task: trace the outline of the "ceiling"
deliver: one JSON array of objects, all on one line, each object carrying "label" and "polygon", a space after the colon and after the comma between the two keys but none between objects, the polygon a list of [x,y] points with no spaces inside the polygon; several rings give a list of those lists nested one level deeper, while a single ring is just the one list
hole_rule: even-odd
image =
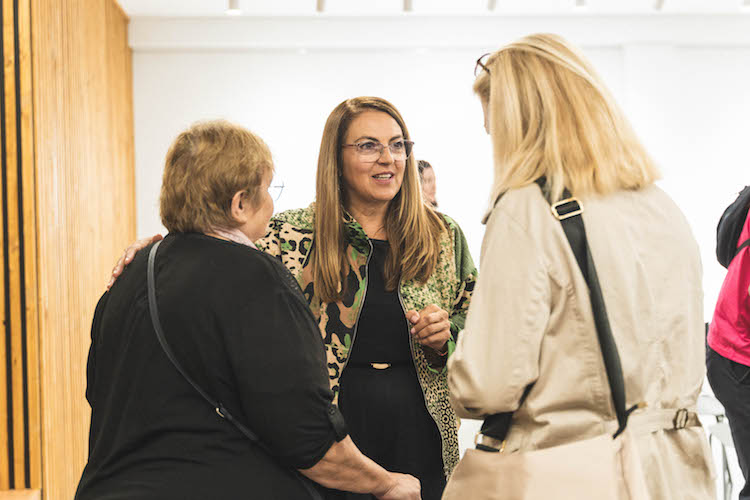
[{"label": "ceiling", "polygon": [[[413,15],[565,15],[590,14],[621,15],[644,14],[693,14],[700,13],[731,14],[750,13],[750,0],[232,0],[239,4],[241,16],[283,16],[336,15],[357,16],[380,15],[400,15],[406,13]],[[224,17],[230,0],[117,0],[130,17]]]}]

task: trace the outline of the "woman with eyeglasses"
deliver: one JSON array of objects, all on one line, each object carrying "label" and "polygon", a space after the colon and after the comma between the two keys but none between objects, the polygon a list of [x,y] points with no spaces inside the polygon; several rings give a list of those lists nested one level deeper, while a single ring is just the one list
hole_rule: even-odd
[{"label": "woman with eyeglasses", "polygon": [[[330,382],[355,443],[366,455],[390,470],[408,472],[421,480],[423,500],[440,499],[447,476],[458,461],[457,421],[448,399],[445,364],[464,319],[477,274],[462,232],[453,220],[436,212],[424,202],[408,129],[397,109],[386,100],[374,97],[358,97],[341,102],[331,113],[325,126],[318,160],[316,202],[307,208],[281,213],[272,218],[269,233],[257,243],[260,248],[279,257],[299,281],[319,325],[327,350]],[[351,499],[369,497],[342,493],[340,498]]]},{"label": "woman with eyeglasses", "polygon": [[[667,194],[654,184],[660,173],[594,69],[577,48],[555,34],[525,36],[480,60],[474,88],[483,106],[487,131],[493,143],[495,173],[480,263],[481,271],[465,327],[448,367],[452,403],[463,418],[513,414],[510,424],[492,429],[492,418],[477,437],[477,450],[468,450],[446,490],[446,498],[555,498],[701,500],[715,498],[710,451],[695,408],[705,374],[702,275],[698,246],[685,216]],[[577,460],[587,464],[557,480],[553,476]],[[601,448],[624,450],[617,462]],[[463,489],[461,479],[479,472]]]},{"label": "woman with eyeglasses", "polygon": [[[390,102],[376,97],[357,97],[340,103],[329,116],[325,126],[318,161],[315,204],[277,214],[271,220],[268,233],[256,243],[259,249],[279,258],[299,282],[318,325],[326,347],[329,381],[354,442],[367,457],[389,470],[411,474],[421,481],[423,500],[440,499],[446,479],[459,460],[456,416],[449,402],[446,363],[465,318],[477,273],[461,228],[452,219],[433,210],[422,198],[416,162],[411,154],[413,144],[402,116]],[[330,497],[351,500],[372,496],[332,491]],[[145,240],[132,246],[122,259],[126,262]],[[118,263],[113,274],[119,274],[123,263]]]}]

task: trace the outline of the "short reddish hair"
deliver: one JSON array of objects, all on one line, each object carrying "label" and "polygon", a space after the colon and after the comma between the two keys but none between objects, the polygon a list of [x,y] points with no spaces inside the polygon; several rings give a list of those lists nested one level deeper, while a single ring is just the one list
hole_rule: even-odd
[{"label": "short reddish hair", "polygon": [[252,203],[259,204],[263,179],[273,173],[273,163],[270,151],[262,139],[244,128],[222,120],[196,123],[177,137],[167,153],[160,198],[160,212],[163,225],[171,232],[209,232],[214,229],[232,229],[238,225],[231,215],[231,199],[239,191],[246,191]]}]

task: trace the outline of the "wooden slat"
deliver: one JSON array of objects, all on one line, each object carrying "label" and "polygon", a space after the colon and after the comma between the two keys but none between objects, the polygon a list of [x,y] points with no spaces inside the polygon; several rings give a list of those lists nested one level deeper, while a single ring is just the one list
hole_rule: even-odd
[{"label": "wooden slat", "polygon": [[[4,231],[0,228],[0,253],[3,257],[3,264],[0,268],[0,318],[3,322],[0,326],[0,415],[2,419],[0,423],[0,490],[10,488],[10,467],[9,462],[10,444],[8,428],[8,423],[11,417],[12,405],[8,405],[7,353],[11,347],[7,345],[5,326],[8,320],[5,304],[6,299],[5,282],[5,240]],[[0,226],[5,215],[1,207],[5,207],[5,189],[0,189],[0,220]]]},{"label": "wooden slat", "polygon": [[6,313],[11,329],[11,340],[10,345],[11,361],[12,419],[14,475],[12,484],[17,488],[25,488],[25,471],[24,392],[23,368],[25,355],[22,348],[21,292],[22,284],[20,273],[20,246],[18,184],[18,166],[16,106],[15,49],[14,2],[10,0],[3,0],[3,25],[5,117],[6,184],[8,243],[8,254],[4,256],[9,262],[8,267],[11,299],[10,308]]},{"label": "wooden slat", "polygon": [[[7,404],[8,395],[7,388],[8,383],[6,354],[10,347],[6,343],[6,334],[5,327],[7,320],[5,302],[6,298],[5,285],[5,268],[4,263],[0,268],[0,318],[1,322],[0,327],[0,490],[8,489],[10,484],[9,447],[10,443],[8,429],[9,414],[12,410],[12,406]],[[0,227],[5,213],[2,209],[5,205],[5,190],[0,188]],[[0,228],[0,252],[5,262],[5,242],[4,231]]]},{"label": "wooden slat", "polygon": [[[41,453],[39,443],[40,433],[37,347],[35,298],[36,294],[35,261],[33,169],[33,129],[31,125],[31,107],[30,24],[28,0],[2,0],[2,10],[4,133],[3,141],[5,148],[3,207],[3,233],[7,232],[7,241],[3,241],[3,273],[3,300],[8,299],[9,307],[3,301],[4,323],[7,329],[3,331],[3,383],[0,387],[6,421],[12,423],[11,435],[7,433],[8,425],[4,425],[0,437],[0,468],[6,473],[0,476],[0,488],[40,486]],[[13,474],[11,475],[8,459],[12,455]],[[4,336],[10,331],[10,343]],[[8,405],[8,386],[11,391]]]},{"label": "wooden slat", "polygon": [[89,410],[85,400],[85,371],[93,309],[104,288],[111,267],[122,250],[135,236],[135,205],[133,155],[131,54],[127,44],[127,19],[111,0],[32,0],[32,49],[34,76],[34,137],[36,174],[39,330],[39,350],[42,422],[42,491],[46,499],[72,498],[86,459],[89,422]]},{"label": "wooden slat", "polygon": [[18,66],[20,71],[19,106],[20,104],[21,154],[23,169],[22,202],[22,218],[24,222],[23,241],[25,307],[26,331],[26,361],[27,369],[25,375],[27,387],[26,399],[28,428],[26,453],[29,457],[28,482],[25,486],[36,490],[42,487],[41,476],[41,424],[39,378],[39,351],[37,290],[38,286],[36,267],[37,260],[35,184],[32,77],[30,0],[18,0],[17,5],[18,29]]},{"label": "wooden slat", "polygon": [[21,489],[23,490],[4,491],[0,491],[0,500],[41,500],[41,491],[38,489],[31,490],[29,489]]},{"label": "wooden slat", "polygon": [[[127,18],[113,0],[2,0],[3,84],[6,163],[3,218],[8,237],[6,242],[0,230],[0,252],[4,255],[0,273],[0,315],[12,331],[7,343],[4,329],[0,335],[0,415],[3,423],[12,421],[11,434],[0,424],[0,489],[27,488],[18,498],[39,498],[39,486],[48,499],[71,498],[86,460],[89,414],[85,398],[85,371],[91,316],[110,269],[118,254],[135,236],[135,212],[131,53],[127,45]],[[12,455],[14,473],[10,478],[8,457]],[[7,405],[9,379],[11,405]]]},{"label": "wooden slat", "polygon": [[30,43],[30,14],[28,0],[3,0],[0,8],[2,13],[3,71],[3,138],[4,150],[2,206],[3,235],[8,237],[0,241],[3,257],[1,280],[2,292],[3,329],[0,350],[2,373],[0,380],[0,410],[4,416],[0,437],[0,489],[41,487],[40,419],[39,412],[37,322],[36,317],[36,253],[34,231],[34,181]]}]

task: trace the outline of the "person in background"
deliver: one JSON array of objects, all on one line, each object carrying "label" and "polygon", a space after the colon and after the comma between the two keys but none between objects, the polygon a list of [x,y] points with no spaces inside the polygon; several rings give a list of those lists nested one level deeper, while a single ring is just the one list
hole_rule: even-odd
[{"label": "person in background", "polygon": [[[719,296],[708,332],[706,360],[708,380],[715,395],[725,409],[740,467],[746,481],[739,494],[739,500],[750,500],[750,289],[750,252],[745,245],[731,260]],[[750,217],[746,217],[740,236],[737,242],[739,247],[750,238]]]},{"label": "person in background", "polygon": [[89,457],[75,496],[76,500],[113,499],[225,499],[250,498],[297,500],[311,497],[296,470],[323,486],[375,495],[382,499],[420,499],[418,480],[412,477],[388,472],[363,455],[351,441],[328,384],[324,348],[317,325],[296,282],[278,260],[256,249],[253,242],[263,236],[274,206],[268,190],[274,170],[271,155],[263,141],[249,131],[223,121],[199,123],[177,136],[167,155],[160,200],[161,220],[170,233],[160,244],[155,261],[157,307],[166,340],[179,364],[196,383],[260,438],[268,453],[252,442],[210,405],[174,366],[160,344],[151,320],[147,287],[148,251],[139,252],[114,286],[102,296],[95,311],[87,370],[87,398],[92,408]]},{"label": "person in background", "polygon": [[438,203],[436,197],[436,179],[434,171],[430,163],[424,160],[418,160],[418,170],[420,175],[420,179],[422,187],[423,198],[434,208],[438,208]]},{"label": "person in background", "polygon": [[[485,114],[485,126],[493,142],[495,172],[480,263],[481,272],[464,329],[448,365],[450,395],[459,416],[471,418],[514,412],[503,453],[522,453],[593,438],[618,427],[591,307],[588,287],[559,221],[551,214],[549,200],[559,200],[565,187],[580,200],[591,254],[597,271],[624,374],[627,409],[645,401],[647,409],[634,411],[629,421],[651,499],[665,500],[710,499],[715,497],[712,464],[707,439],[694,411],[705,373],[702,277],[699,249],[686,219],[673,201],[655,184],[657,169],[595,71],[579,50],[555,34],[530,35],[478,60],[475,87]],[[658,430],[648,429],[652,418],[658,421]]]},{"label": "person in background", "polygon": [[[457,418],[450,404],[445,365],[464,322],[477,274],[463,232],[452,218],[436,212],[423,201],[409,132],[400,113],[391,103],[379,97],[357,97],[343,101],[330,114],[325,124],[318,160],[315,202],[308,207],[284,212],[272,217],[267,234],[256,242],[259,249],[279,259],[299,282],[325,343],[330,384],[355,444],[368,456],[387,469],[410,474],[420,479],[423,500],[438,500],[459,457]],[[147,238],[129,247],[112,272],[115,278],[134,251],[151,241]],[[369,495],[340,493],[338,499],[373,498]]]}]

